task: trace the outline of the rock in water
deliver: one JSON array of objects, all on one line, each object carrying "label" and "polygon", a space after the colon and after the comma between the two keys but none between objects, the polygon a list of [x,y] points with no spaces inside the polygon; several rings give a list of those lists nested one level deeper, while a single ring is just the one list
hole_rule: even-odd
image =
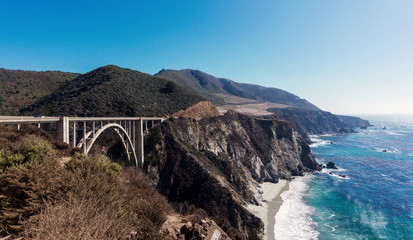
[{"label": "rock in water", "polygon": [[327,168],[332,169],[338,169],[335,165],[335,163],[330,161],[330,162],[327,163]]}]

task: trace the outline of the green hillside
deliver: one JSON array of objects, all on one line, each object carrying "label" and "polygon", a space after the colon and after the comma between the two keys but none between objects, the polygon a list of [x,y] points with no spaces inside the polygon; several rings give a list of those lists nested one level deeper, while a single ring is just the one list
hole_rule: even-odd
[{"label": "green hillside", "polygon": [[204,99],[194,94],[174,83],[151,75],[132,70],[109,65],[94,70],[88,73],[81,75],[72,81],[65,84],[51,94],[43,98],[21,111],[22,115],[56,115],[79,116],[163,116],[188,107]]},{"label": "green hillside", "polygon": [[182,86],[218,105],[222,105],[240,98],[247,100],[266,101],[274,103],[287,105],[293,107],[309,110],[320,110],[319,108],[305,100],[300,98],[297,96],[281,89],[263,87],[258,85],[239,83],[223,78],[218,78],[198,70],[185,69],[180,71],[174,70],[162,70],[155,75],[177,83]]},{"label": "green hillside", "polygon": [[33,71],[11,70],[0,68],[0,115],[18,115],[20,110],[20,109],[33,103],[40,98],[51,93],[56,90],[59,86],[76,78],[79,74],[56,71],[47,71],[41,72]]},{"label": "green hillside", "polygon": [[226,92],[221,86],[218,79],[211,75],[206,74],[200,71],[194,70],[186,69],[181,71],[169,70],[162,70],[154,76],[160,77],[174,82],[184,87],[216,104],[220,105],[225,103],[224,99],[216,94],[225,94]]}]

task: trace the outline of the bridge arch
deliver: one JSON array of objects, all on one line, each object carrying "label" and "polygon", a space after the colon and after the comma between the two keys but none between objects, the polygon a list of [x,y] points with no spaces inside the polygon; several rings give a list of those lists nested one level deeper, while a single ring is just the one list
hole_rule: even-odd
[{"label": "bridge arch", "polygon": [[[29,116],[25,117],[21,116],[0,116],[0,123],[14,125],[16,125],[18,131],[20,128],[20,124],[25,123],[36,124],[38,128],[42,128],[45,124],[56,126],[56,129],[44,130],[53,132],[52,135],[57,139],[69,144],[73,147],[80,147],[87,155],[97,138],[107,129],[113,128],[122,141],[122,143],[127,152],[127,156],[130,164],[139,167],[143,167],[144,159],[144,132],[148,130],[148,126],[153,127],[157,124],[161,123],[166,119],[162,117],[70,117],[66,116],[56,117],[43,116],[39,117]],[[87,129],[92,129],[91,131]]]},{"label": "bridge arch", "polygon": [[[124,127],[119,124],[115,123],[109,123],[107,124],[102,126],[93,136],[89,141],[86,141],[86,150],[85,154],[87,155],[91,149],[93,145],[100,135],[108,129],[114,129],[117,134],[122,142],[122,144],[127,154],[128,160],[131,165],[139,166],[143,165],[143,163],[139,163],[133,143],[128,133],[125,129]],[[82,148],[84,143],[82,138],[82,140],[78,143],[77,147]],[[86,139],[87,139],[92,135],[93,131],[89,131],[86,135]]]}]

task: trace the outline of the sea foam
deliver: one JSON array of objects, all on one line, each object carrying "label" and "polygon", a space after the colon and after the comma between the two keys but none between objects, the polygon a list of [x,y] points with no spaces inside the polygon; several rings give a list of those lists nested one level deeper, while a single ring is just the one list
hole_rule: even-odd
[{"label": "sea foam", "polygon": [[321,139],[316,136],[318,135],[312,135],[310,138],[310,139],[312,143],[310,145],[311,148],[315,148],[321,146],[331,144],[331,142],[324,140]]},{"label": "sea foam", "polygon": [[274,228],[275,238],[278,240],[298,239],[303,240],[317,239],[319,234],[314,228],[315,224],[311,217],[315,209],[305,204],[303,198],[308,188],[307,183],[310,179],[310,175],[306,175],[305,177],[298,177],[289,183],[289,190],[282,193],[281,196],[283,203],[280,208],[275,217],[276,222]]},{"label": "sea foam", "polygon": [[334,172],[344,172],[347,170],[343,168],[333,169],[331,169],[323,168],[321,172],[328,175],[328,176],[335,177],[335,178],[348,180],[351,179],[349,176],[341,174],[337,174]]}]

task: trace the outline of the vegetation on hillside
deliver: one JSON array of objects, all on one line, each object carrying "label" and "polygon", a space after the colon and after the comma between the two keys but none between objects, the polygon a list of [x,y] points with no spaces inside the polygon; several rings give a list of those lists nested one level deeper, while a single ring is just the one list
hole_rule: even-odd
[{"label": "vegetation on hillside", "polygon": [[[118,164],[110,162],[105,156],[88,157],[73,150],[68,146],[62,151],[58,145],[48,141],[48,134],[40,130],[36,130],[29,125],[22,126],[22,130],[13,130],[0,125],[0,223],[3,231],[29,239],[162,239],[159,230],[170,208],[167,202],[150,184],[150,180],[141,172],[133,168],[122,169]],[[62,156],[71,156],[69,162],[62,161]]]},{"label": "vegetation on hillside", "polygon": [[283,104],[302,109],[313,110],[321,110],[304,99],[302,99],[295,95],[281,89],[264,87],[258,85],[239,83],[223,78],[218,78],[198,70],[185,69],[180,71],[172,70],[162,70],[155,75],[168,80],[173,81],[197,94],[218,105],[222,105],[228,102],[228,97],[238,97],[253,100],[267,101],[279,104]]},{"label": "vegetation on hillside", "polygon": [[162,70],[154,76],[163,78],[176,83],[214,103],[214,104],[221,105],[226,103],[223,98],[216,95],[218,93],[225,94],[225,90],[224,92],[219,85],[219,82],[215,81],[215,77],[211,75],[205,74],[199,74],[203,72],[186,69],[181,71],[169,70]]},{"label": "vegetation on hillside", "polygon": [[18,115],[21,108],[25,107],[33,103],[40,98],[53,92],[60,86],[76,78],[80,74],[56,71],[46,71],[42,72],[34,71],[8,70],[0,68],[0,115]]},{"label": "vegetation on hillside", "polygon": [[45,97],[28,107],[22,110],[22,115],[57,115],[80,116],[161,116],[168,115],[190,106],[202,100],[201,97],[192,93],[180,86],[172,82],[133,70],[112,66],[105,66],[82,75],[70,82],[63,85],[53,93]]}]

